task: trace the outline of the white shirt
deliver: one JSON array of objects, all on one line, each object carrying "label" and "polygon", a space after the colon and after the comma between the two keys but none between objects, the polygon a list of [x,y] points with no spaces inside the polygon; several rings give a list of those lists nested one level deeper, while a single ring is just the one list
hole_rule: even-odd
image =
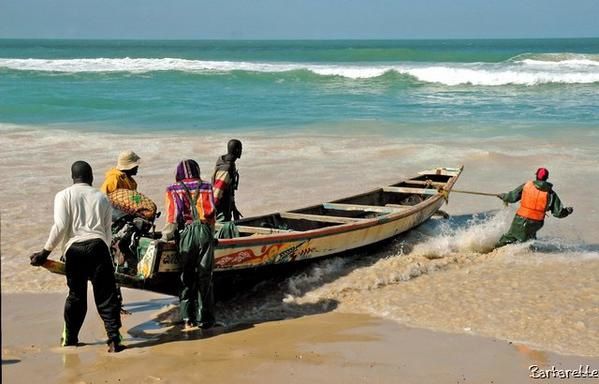
[{"label": "white shirt", "polygon": [[57,193],[54,202],[54,223],[44,249],[51,251],[61,244],[64,253],[73,243],[96,239],[101,239],[110,247],[112,236],[111,230],[112,208],[106,196],[98,190],[85,183],[77,183]]}]

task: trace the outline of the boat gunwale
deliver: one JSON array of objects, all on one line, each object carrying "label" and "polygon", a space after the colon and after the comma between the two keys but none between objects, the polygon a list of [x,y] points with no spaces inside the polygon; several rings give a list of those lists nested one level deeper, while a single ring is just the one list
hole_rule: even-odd
[{"label": "boat gunwale", "polygon": [[[316,229],[308,231],[298,231],[297,233],[265,235],[252,237],[229,239],[220,239],[217,249],[227,249],[244,246],[264,245],[289,241],[299,241],[307,239],[324,237],[332,235],[343,234],[403,219],[428,208],[437,203],[444,196],[437,194],[409,208],[370,219],[366,219],[358,223],[350,223]],[[165,293],[163,289],[158,289],[150,280],[115,272],[118,282],[126,287]],[[48,259],[43,266],[51,272],[64,275],[64,262],[58,260]],[[215,273],[222,273],[235,271],[248,270],[264,267],[266,265],[253,265],[221,268],[215,265]],[[459,166],[457,173],[450,176],[445,185],[444,189],[450,191],[463,171],[463,166]],[[371,191],[344,198],[338,200],[361,196],[377,192],[384,187],[380,187]],[[296,210],[307,209],[323,205],[319,204],[307,207],[295,209]],[[160,272],[165,275],[179,272]],[[394,184],[410,181],[406,179]],[[430,218],[432,214],[422,221],[423,222]],[[149,280],[151,284],[146,286]],[[435,176],[431,173],[426,175]]]},{"label": "boat gunwale", "polygon": [[[437,194],[421,202],[404,210],[398,210],[382,216],[364,220],[356,223],[348,223],[320,228],[304,231],[299,231],[288,233],[276,233],[265,235],[244,237],[229,239],[219,239],[217,249],[236,248],[234,247],[262,244],[268,244],[317,238],[333,235],[346,233],[371,227],[403,219],[425,209],[429,206],[438,202],[438,200],[443,198],[442,194]],[[445,190],[451,190],[463,170],[463,166],[460,166],[457,174],[450,177],[445,184]],[[335,200],[334,201],[367,195],[381,191],[385,187],[380,187],[373,190],[355,195]],[[282,212],[295,212],[293,211],[318,207],[326,203],[322,203],[312,206],[304,207]],[[410,179],[405,179],[391,185],[398,184],[402,182],[409,182]],[[276,212],[269,215],[276,215],[282,213]],[[415,177],[423,176],[422,174]],[[268,215],[259,215],[262,216],[270,216]]]}]

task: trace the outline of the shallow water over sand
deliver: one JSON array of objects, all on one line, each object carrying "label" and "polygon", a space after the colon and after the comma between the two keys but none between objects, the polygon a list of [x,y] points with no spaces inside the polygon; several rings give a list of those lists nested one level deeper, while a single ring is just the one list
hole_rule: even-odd
[{"label": "shallow water over sand", "polygon": [[[548,218],[533,251],[527,245],[510,247],[486,254],[510,223],[514,208],[504,208],[498,199],[453,194],[444,209],[454,217],[449,221],[435,219],[373,254],[323,261],[295,276],[267,287],[276,293],[254,292],[235,303],[220,304],[219,311],[224,321],[230,321],[310,310],[310,306],[296,304],[334,305],[339,311],[373,314],[420,327],[475,333],[527,342],[564,353],[599,355],[599,248],[599,222],[596,205],[599,182],[587,176],[596,171],[599,137],[592,134],[553,137],[539,142],[529,138],[450,139],[425,141],[373,134],[361,136],[357,127],[351,133],[331,130],[326,135],[307,130],[300,134],[246,133],[240,136],[244,144],[244,154],[238,165],[242,176],[237,202],[246,216],[272,211],[291,209],[359,192],[414,175],[418,171],[432,167],[465,165],[465,171],[455,188],[504,193],[530,178],[537,166],[549,167],[557,191],[565,204],[575,206],[574,216],[562,220]],[[2,126],[0,133],[3,150],[0,155],[2,227],[2,292],[65,292],[64,278],[29,266],[27,256],[44,245],[51,223],[53,194],[70,184],[68,169],[73,160],[87,159],[95,169],[97,187],[122,148],[133,148],[143,159],[138,178],[139,190],[153,198],[162,207],[162,190],[171,181],[176,162],[189,156],[197,160],[208,178],[216,158],[223,150],[229,135],[213,134],[208,136],[116,135],[55,130],[18,126]]]},{"label": "shallow water over sand", "polygon": [[[488,223],[474,224],[470,234],[477,237],[467,240],[466,235],[458,233],[448,241],[433,237],[422,239],[411,249],[406,250],[419,232],[427,232],[434,224],[429,223],[413,232],[403,241],[396,242],[394,251],[389,249],[387,257],[377,259],[370,265],[355,269],[339,260],[336,279],[319,278],[323,283],[314,288],[296,289],[298,282],[291,284],[286,302],[297,304],[332,301],[339,302],[340,311],[366,313],[395,320],[405,324],[452,332],[480,334],[524,343],[568,354],[599,355],[599,253],[596,247],[568,245],[549,241],[538,245],[540,250],[531,250],[528,244],[506,247],[486,254],[476,250],[486,247],[485,240],[496,239]],[[306,281],[322,272],[312,271],[305,276]],[[499,214],[489,221],[501,222],[505,215]],[[450,244],[456,237],[461,244]],[[450,243],[440,248],[438,243]]]}]

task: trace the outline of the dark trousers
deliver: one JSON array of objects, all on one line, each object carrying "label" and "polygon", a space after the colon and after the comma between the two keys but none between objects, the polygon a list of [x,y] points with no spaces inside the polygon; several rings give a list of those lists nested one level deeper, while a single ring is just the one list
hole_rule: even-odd
[{"label": "dark trousers", "polygon": [[197,248],[189,251],[191,252],[181,252],[181,256],[183,264],[183,270],[181,277],[183,288],[180,295],[180,308],[181,316],[184,321],[195,322],[199,322],[205,325],[211,325],[215,323],[214,308],[214,298],[212,276],[214,265],[214,249],[211,235],[208,241],[205,242]]},{"label": "dark trousers", "polygon": [[501,247],[508,244],[525,242],[529,240],[536,239],[536,233],[544,226],[544,221],[538,221],[527,219],[516,214],[507,233],[502,236],[496,245],[496,247]]},{"label": "dark trousers", "polygon": [[120,340],[119,330],[121,326],[120,309],[113,266],[109,250],[106,244],[100,238],[72,244],[67,251],[65,264],[67,284],[69,288],[69,293],[65,303],[64,314],[65,325],[63,337],[66,344],[76,343],[87,311],[87,281],[92,280],[94,298],[98,312],[103,321],[109,340],[114,341]]},{"label": "dark trousers", "polygon": [[227,222],[232,220],[233,216],[233,196],[231,195],[230,186],[223,192],[223,196],[216,207],[216,215],[217,221],[222,222]]}]

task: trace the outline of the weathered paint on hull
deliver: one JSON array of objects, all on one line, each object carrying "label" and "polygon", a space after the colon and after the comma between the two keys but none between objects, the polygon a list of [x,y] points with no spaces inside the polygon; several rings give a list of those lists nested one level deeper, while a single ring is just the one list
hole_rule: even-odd
[{"label": "weathered paint on hull", "polygon": [[229,247],[217,247],[215,253],[216,271],[250,268],[266,265],[285,263],[327,256],[376,243],[393,237],[407,231],[429,219],[443,204],[443,199],[436,199],[425,207],[395,218],[374,219],[373,225],[364,228],[352,229],[334,234],[317,237],[308,235],[304,238],[292,241],[277,242],[269,244],[263,244],[252,246],[241,245]]}]

